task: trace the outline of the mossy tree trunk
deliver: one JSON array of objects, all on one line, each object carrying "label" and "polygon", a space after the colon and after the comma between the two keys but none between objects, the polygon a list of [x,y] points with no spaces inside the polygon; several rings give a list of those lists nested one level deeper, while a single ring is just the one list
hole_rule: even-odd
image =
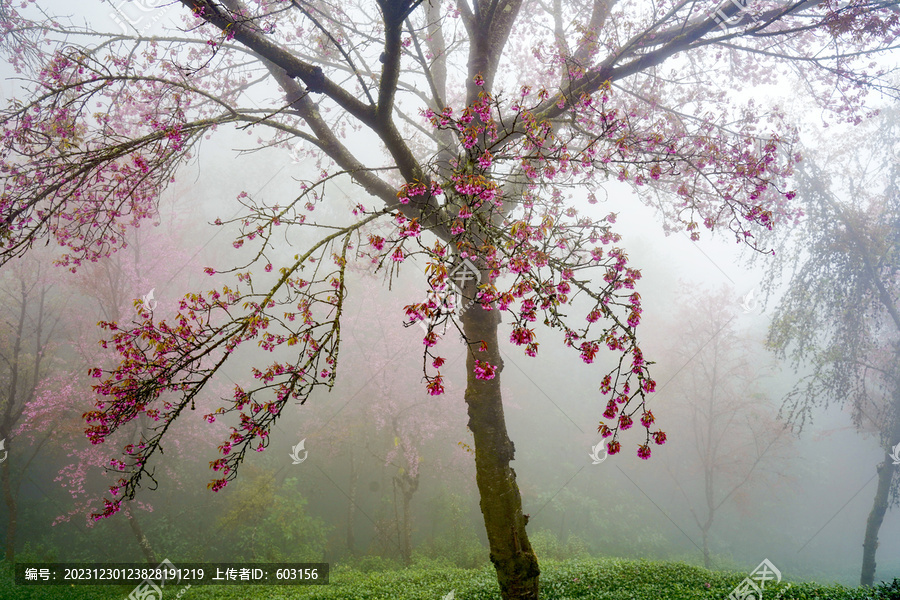
[{"label": "mossy tree trunk", "polygon": [[[514,470],[509,466],[514,457],[514,445],[508,436],[502,404],[499,376],[503,368],[498,345],[498,329],[500,318],[497,310],[486,311],[476,304],[462,315],[465,335],[469,345],[467,360],[468,377],[465,398],[468,407],[469,429],[473,432],[475,447],[476,481],[480,496],[480,503],[490,548],[490,558],[496,570],[503,600],[537,600],[539,596],[539,565],[526,533],[527,519],[522,511],[522,504]],[[476,359],[496,366],[496,376],[491,379],[478,379],[474,370]],[[465,296],[474,297],[474,291],[470,289]],[[486,347],[483,352],[479,347],[483,341]]]}]

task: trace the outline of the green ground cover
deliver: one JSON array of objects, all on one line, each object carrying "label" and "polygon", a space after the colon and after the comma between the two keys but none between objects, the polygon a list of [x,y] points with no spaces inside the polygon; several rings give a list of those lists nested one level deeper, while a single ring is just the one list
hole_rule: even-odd
[{"label": "green ground cover", "polygon": [[[162,600],[237,600],[267,599],[274,600],[440,600],[452,591],[456,600],[500,600],[496,577],[491,567],[463,569],[421,564],[408,569],[363,571],[334,565],[328,586],[195,586],[178,595],[184,587],[174,587]],[[725,599],[747,573],[716,572],[678,562],[660,562],[608,559],[580,559],[565,561],[542,560],[542,597],[546,600],[663,600]],[[867,589],[784,580],[779,584],[766,586],[764,600],[900,600],[900,581]],[[133,587],[87,586],[47,586],[37,587],[15,586],[7,569],[0,580],[0,598],[8,600],[125,600]]]}]

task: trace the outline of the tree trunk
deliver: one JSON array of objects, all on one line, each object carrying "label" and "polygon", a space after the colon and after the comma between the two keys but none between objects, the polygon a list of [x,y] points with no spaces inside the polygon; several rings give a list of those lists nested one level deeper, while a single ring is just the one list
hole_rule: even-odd
[{"label": "tree trunk", "polygon": [[888,497],[891,483],[896,467],[891,459],[890,451],[885,452],[885,461],[877,467],[878,477],[878,484],[872,509],[868,518],[863,546],[863,555],[860,586],[872,586],[874,579],[876,568],[875,556],[878,545],[878,534],[888,507]]},{"label": "tree trunk", "polygon": [[561,544],[565,544],[567,540],[566,531],[565,529],[566,511],[562,512],[559,534],[558,538]]},{"label": "tree trunk", "polygon": [[148,565],[155,566],[159,564],[151,545],[149,541],[143,532],[137,519],[133,514],[129,506],[124,505],[124,513],[129,523],[131,529],[144,555]]},{"label": "tree trunk", "polygon": [[355,521],[359,473],[358,468],[354,461],[353,452],[351,448],[350,453],[350,471],[349,500],[347,519],[347,532],[346,539],[347,549],[350,555],[356,555],[356,548],[354,532],[354,527]]},{"label": "tree trunk", "polygon": [[8,448],[6,450],[6,458],[0,467],[0,479],[2,479],[2,484],[4,499],[8,512],[8,521],[6,539],[5,561],[9,564],[13,564],[15,557],[15,550],[17,530],[17,506],[16,495],[12,487],[12,476],[8,452]]},{"label": "tree trunk", "polygon": [[418,473],[415,478],[409,476],[405,471],[401,476],[394,478],[395,483],[400,489],[402,497],[402,518],[400,536],[400,547],[403,560],[406,565],[412,565],[411,524],[412,517],[411,512],[411,500],[418,487]]},{"label": "tree trunk", "polygon": [[[522,512],[521,497],[510,462],[514,457],[514,446],[507,433],[501,398],[499,374],[502,368],[497,335],[500,318],[497,310],[487,311],[475,304],[462,315],[465,336],[469,344],[467,359],[467,384],[465,399],[468,406],[469,427],[474,436],[475,449],[476,479],[481,498],[480,503],[490,547],[490,558],[496,569],[502,600],[537,600],[539,596],[539,564],[526,534],[526,519]],[[495,365],[497,376],[491,379],[478,379],[474,373],[475,359]],[[474,282],[469,282],[467,297],[474,297]],[[484,352],[478,351],[482,341],[488,346]]]},{"label": "tree trunk", "polygon": [[876,570],[876,563],[875,558],[878,545],[878,534],[888,507],[892,480],[897,467],[893,463],[892,451],[895,446],[900,443],[900,380],[895,379],[895,383],[892,400],[893,408],[893,421],[891,425],[884,449],[885,453],[883,462],[877,467],[878,483],[872,509],[868,518],[863,546],[863,556],[860,582],[860,586],[869,586],[873,585]]},{"label": "tree trunk", "polygon": [[707,570],[711,568],[711,564],[709,548],[709,532],[708,528],[704,528],[706,529],[702,529],[702,547],[704,562],[704,566]]}]

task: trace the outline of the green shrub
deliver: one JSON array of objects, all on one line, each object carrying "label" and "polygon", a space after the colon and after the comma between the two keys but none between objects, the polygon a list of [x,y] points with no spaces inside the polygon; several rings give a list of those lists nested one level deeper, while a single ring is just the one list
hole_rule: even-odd
[{"label": "green shrub", "polygon": [[570,536],[565,543],[561,542],[553,531],[544,529],[528,535],[530,541],[539,561],[548,560],[562,561],[576,559],[586,559],[591,557],[588,542],[578,536]]},{"label": "green shrub", "polygon": [[363,573],[373,573],[397,570],[403,567],[401,561],[376,555],[367,555],[344,562],[349,565],[354,569]]},{"label": "green shrub", "polygon": [[488,563],[489,552],[479,539],[472,525],[466,498],[458,494],[445,491],[428,501],[428,513],[431,519],[432,533],[433,537],[428,541],[418,546],[417,550],[424,558],[440,561],[445,558],[453,566],[467,569],[480,567]]},{"label": "green shrub", "polygon": [[252,484],[241,488],[230,498],[231,504],[219,520],[218,527],[222,530],[229,562],[321,562],[326,547],[329,528],[321,518],[313,517],[306,509],[307,500],[303,497],[296,478],[287,478],[277,489],[268,474],[251,472]]}]

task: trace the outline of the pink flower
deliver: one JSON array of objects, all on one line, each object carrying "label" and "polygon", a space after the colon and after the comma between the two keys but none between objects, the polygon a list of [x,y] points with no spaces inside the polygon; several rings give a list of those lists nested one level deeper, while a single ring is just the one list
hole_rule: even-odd
[{"label": "pink flower", "polygon": [[477,379],[488,380],[493,379],[496,374],[496,367],[486,361],[476,360],[474,371]]},{"label": "pink flower", "polygon": [[611,376],[607,374],[603,379],[601,383],[601,392],[604,394],[611,392]]},{"label": "pink flower", "polygon": [[610,400],[607,405],[607,407],[603,414],[604,417],[608,419],[613,419],[618,411],[618,408],[614,400]]},{"label": "pink flower", "polygon": [[522,327],[514,328],[510,337],[510,342],[519,345],[525,345],[531,343],[534,337],[534,330]]},{"label": "pink flower", "polygon": [[584,362],[588,364],[592,363],[594,359],[599,348],[598,344],[595,342],[584,342],[581,346],[581,355]]},{"label": "pink flower", "polygon": [[521,317],[525,320],[533,323],[536,319],[535,309],[536,307],[534,301],[529,299],[522,302],[522,308],[520,312]]},{"label": "pink flower", "polygon": [[443,394],[445,390],[442,385],[442,376],[439,374],[429,382],[426,387],[430,395],[435,396]]},{"label": "pink flower", "polygon": [[421,234],[421,229],[420,225],[415,217],[406,226],[401,229],[401,236],[406,237],[417,237]]},{"label": "pink flower", "polygon": [[649,446],[645,444],[646,445],[640,445],[637,452],[637,456],[644,460],[650,459],[651,451]]}]

